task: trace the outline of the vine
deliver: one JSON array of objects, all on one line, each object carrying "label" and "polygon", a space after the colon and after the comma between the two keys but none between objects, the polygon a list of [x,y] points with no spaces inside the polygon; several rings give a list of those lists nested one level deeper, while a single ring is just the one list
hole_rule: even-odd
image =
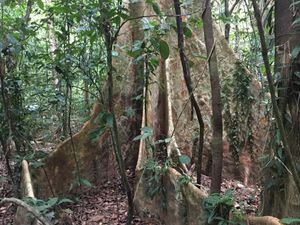
[{"label": "vine", "polygon": [[252,94],[249,88],[252,80],[252,76],[246,71],[241,62],[237,62],[235,66],[235,71],[233,75],[233,79],[224,81],[226,82],[223,85],[223,101],[225,112],[224,119],[225,117],[225,128],[230,146],[230,150],[234,157],[237,161],[241,152],[247,150],[251,154],[253,151],[253,132],[252,128],[253,122],[253,107],[254,99]]}]

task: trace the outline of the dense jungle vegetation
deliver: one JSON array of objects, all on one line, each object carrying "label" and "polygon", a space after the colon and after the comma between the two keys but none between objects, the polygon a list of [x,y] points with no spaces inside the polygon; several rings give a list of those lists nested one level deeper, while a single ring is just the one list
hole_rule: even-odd
[{"label": "dense jungle vegetation", "polygon": [[0,223],[21,225],[38,224],[179,224],[300,224],[300,49],[300,0],[140,0],[0,0]]}]

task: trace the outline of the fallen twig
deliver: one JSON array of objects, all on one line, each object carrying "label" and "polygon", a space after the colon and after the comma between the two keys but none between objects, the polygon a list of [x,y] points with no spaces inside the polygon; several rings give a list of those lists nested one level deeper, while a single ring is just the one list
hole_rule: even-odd
[{"label": "fallen twig", "polygon": [[8,203],[12,203],[24,208],[29,212],[44,225],[53,225],[52,223],[47,220],[49,219],[47,219],[37,210],[23,201],[19,199],[13,198],[3,198],[0,203],[0,207]]}]

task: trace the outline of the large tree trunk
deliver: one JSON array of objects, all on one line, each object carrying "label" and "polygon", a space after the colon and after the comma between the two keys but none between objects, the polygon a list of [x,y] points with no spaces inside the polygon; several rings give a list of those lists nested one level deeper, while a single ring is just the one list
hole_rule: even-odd
[{"label": "large tree trunk", "polygon": [[[113,144],[119,149],[127,144],[138,133],[141,124],[137,125],[138,121],[133,123],[121,113],[126,110],[123,95],[126,95],[126,99],[131,99],[137,96],[135,90],[139,87],[138,91],[142,93],[143,88],[140,81],[143,75],[141,71],[143,68],[143,63],[137,64],[133,64],[130,60],[127,54],[120,50],[120,54],[123,54],[123,58],[114,61],[114,67],[119,71],[115,74],[127,74],[123,76],[135,81],[136,85],[132,87],[132,82],[124,83],[121,86],[118,82],[114,83],[114,93],[110,92],[111,98],[115,100],[113,106],[110,101],[110,109],[113,110],[118,122],[118,128],[114,125],[114,130],[118,129],[118,134],[120,134],[120,143],[112,143],[109,137],[109,132],[105,131],[97,140],[93,140],[92,135],[99,127],[99,119],[98,117],[100,113],[106,112],[105,106],[96,103],[91,113],[91,119],[83,125],[81,130],[58,146],[56,150],[49,155],[44,161],[43,167],[33,171],[34,177],[34,183],[36,190],[37,196],[41,198],[46,198],[50,196],[67,195],[68,193],[78,191],[78,181],[87,180],[94,184],[101,183],[107,180],[114,178],[116,174],[115,163],[115,157],[111,151]],[[128,160],[129,165],[133,165],[131,156],[135,156],[135,162],[138,153],[138,149],[129,148],[123,148],[123,154],[130,156]],[[131,11],[134,13],[144,13],[143,2],[139,3],[135,3]],[[123,46],[130,40],[130,35],[123,35],[118,38],[119,44]],[[139,22],[137,27],[133,28],[141,32],[141,27]],[[141,117],[141,112],[137,112],[136,118]],[[130,29],[126,23],[123,30]],[[129,125],[134,125],[129,129],[123,129]],[[144,37],[140,36],[133,39],[139,40]],[[132,130],[135,134],[129,134],[128,130]],[[112,65],[110,61],[110,71],[112,73]],[[136,11],[139,6],[141,11]],[[119,135],[114,134],[115,139]],[[127,68],[123,65],[129,65]],[[127,91],[133,89],[133,92]],[[132,70],[128,69],[133,66]],[[110,56],[109,60],[113,60]]]},{"label": "large tree trunk", "polygon": [[[170,57],[165,61],[161,62],[160,68],[157,72],[157,76],[153,76],[152,85],[150,86],[148,108],[147,112],[149,126],[153,128],[155,135],[162,131],[162,134],[170,137],[174,134],[173,138],[178,140],[179,146],[177,146],[175,141],[168,146],[168,157],[172,151],[177,153],[183,149],[187,155],[191,146],[193,131],[199,125],[190,119],[190,105],[185,103],[189,101],[189,97],[182,74],[175,35],[170,30],[170,34],[163,37],[168,43],[170,47]],[[103,181],[112,177],[112,172],[114,172],[114,166],[110,142],[107,141],[108,133],[103,134],[97,142],[92,142],[88,134],[98,126],[95,123],[97,117],[101,111],[101,107],[97,106],[93,112],[91,121],[87,122],[80,132],[74,135],[73,140],[75,150],[73,149],[71,139],[67,140],[54,152],[45,160],[44,172],[41,168],[35,182],[41,182],[40,194],[47,194],[51,197],[51,191],[47,179],[47,175],[52,186],[54,194],[64,194],[68,192],[71,185],[76,177],[74,176],[75,164],[73,156],[75,152],[80,163],[80,175],[84,178],[88,179],[94,183]],[[206,137],[207,143],[211,140],[212,132],[209,126],[211,119],[211,100],[209,76],[206,70],[207,65],[207,61],[199,57],[193,57],[193,52],[202,55],[206,53],[202,32],[198,31],[186,42],[186,53],[189,59],[193,60],[195,66],[191,68],[191,77],[195,85],[194,90],[195,96],[199,101],[204,110],[203,115],[205,121]],[[235,62],[237,61],[233,53],[220,33],[214,28],[216,44],[216,49],[219,61],[221,75],[230,77],[235,69]],[[117,71],[116,74],[124,74],[125,79],[132,81],[132,65],[128,56],[118,47],[130,43],[130,33],[126,32],[127,24],[118,39],[118,45],[115,49],[123,56],[114,58],[114,67]],[[122,98],[125,94],[125,99],[130,99],[135,96],[129,94],[132,87],[132,82],[124,83],[115,82],[115,93],[121,93]],[[139,161],[139,172],[142,172],[146,157],[141,157],[150,153],[141,147]],[[169,14],[172,7],[172,0],[158,2],[164,12]],[[124,104],[121,100],[114,105],[118,108],[114,111],[119,115],[123,115],[117,118],[124,118]],[[119,135],[122,139],[123,147],[131,139],[127,136],[129,132],[127,129]],[[119,132],[128,127],[128,123],[122,124],[125,121],[120,121]],[[177,213],[175,218],[173,213],[168,214],[174,220],[179,217]],[[147,9],[143,11],[150,15],[154,14]],[[201,209],[201,204],[194,202],[197,207]],[[173,207],[170,203],[169,212],[172,212]],[[135,196],[141,201],[143,196]],[[124,152],[124,155],[131,154],[130,150],[129,152]],[[197,215],[193,220],[194,221],[201,215]],[[174,182],[178,176],[171,180]],[[155,207],[162,213],[159,207]],[[167,19],[176,19],[172,17]],[[144,205],[146,209],[149,206]],[[124,120],[128,121],[128,117]],[[158,127],[163,129],[156,129]]]},{"label": "large tree trunk", "polygon": [[[130,132],[128,139],[128,143],[126,146],[127,150],[125,151],[127,152],[125,160],[126,166],[128,168],[132,168],[134,171],[138,159],[139,141],[132,141],[134,137],[139,136],[142,122],[143,100],[143,95],[145,79],[144,66],[144,60],[140,59],[133,62],[132,67],[132,78],[133,86],[130,92],[128,102],[130,104],[126,105],[127,109],[131,108],[134,112],[129,121],[128,131]],[[131,41],[132,45],[138,42],[142,42],[144,38],[144,32],[142,22],[141,20],[133,20],[131,23]],[[145,5],[144,1],[141,0],[130,3],[129,8],[131,18],[132,17],[139,17],[144,15]]]},{"label": "large tree trunk", "polygon": [[[295,26],[291,25],[296,18],[299,18],[299,4],[295,4],[292,8],[291,4],[294,2],[290,0],[276,0],[275,5],[275,73],[281,76],[279,81],[278,81],[280,89],[278,91],[280,112],[283,119],[290,117],[291,124],[288,120],[284,120],[285,130],[289,137],[289,144],[293,158],[295,163],[299,165],[300,159],[299,155],[300,139],[300,129],[299,125],[300,121],[299,104],[299,83],[299,77],[295,74],[300,71],[299,60],[299,54],[297,59],[291,59],[291,54],[294,48],[300,44],[300,36]],[[265,191],[264,210],[264,214],[275,215],[281,217],[300,216],[300,197],[292,177],[286,171],[286,175],[280,178],[280,183]]]}]

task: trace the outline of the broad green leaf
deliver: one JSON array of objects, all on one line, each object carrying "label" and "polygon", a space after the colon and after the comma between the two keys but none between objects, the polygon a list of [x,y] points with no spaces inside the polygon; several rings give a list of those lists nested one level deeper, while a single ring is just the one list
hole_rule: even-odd
[{"label": "broad green leaf", "polygon": [[144,126],[146,127],[141,128],[141,132],[142,131],[146,133],[152,133],[153,131],[154,130],[150,127]]},{"label": "broad green leaf", "polygon": [[300,45],[297,45],[297,46],[293,48],[291,55],[292,60],[295,60],[298,56],[300,52]]},{"label": "broad green leaf", "polygon": [[300,72],[295,72],[294,75],[300,79]]},{"label": "broad green leaf", "polygon": [[88,136],[89,136],[89,137],[92,141],[96,141],[104,132],[105,131],[105,127],[100,127],[98,128],[97,128],[90,132]]},{"label": "broad green leaf", "polygon": [[64,198],[60,200],[59,200],[57,204],[59,205],[65,203],[73,203],[73,201],[69,199],[65,198]]},{"label": "broad green leaf", "polygon": [[9,33],[6,35],[6,37],[7,39],[10,44],[15,45],[19,44],[19,41],[15,38],[13,34]]},{"label": "broad green leaf", "polygon": [[173,139],[171,138],[167,138],[165,139],[159,140],[155,142],[155,144],[168,143]]},{"label": "broad green leaf", "polygon": [[284,224],[288,224],[299,223],[300,222],[300,218],[284,218],[279,221]]},{"label": "broad green leaf", "polygon": [[172,137],[164,139],[165,144],[166,143],[170,143],[172,139]]},{"label": "broad green leaf", "polygon": [[153,2],[152,5],[152,7],[154,11],[157,15],[161,15],[161,11],[159,5],[155,2]]},{"label": "broad green leaf", "polygon": [[73,212],[71,209],[67,208],[68,209],[63,209],[64,212],[68,214],[72,214]]},{"label": "broad green leaf", "polygon": [[135,111],[132,107],[128,107],[125,111],[126,115],[131,118],[135,115]]},{"label": "broad green leaf", "polygon": [[113,121],[114,119],[112,114],[107,114],[106,117],[107,126],[111,128],[113,127]]},{"label": "broad green leaf", "polygon": [[119,13],[119,16],[124,20],[128,20],[130,17],[128,14],[124,13]]},{"label": "broad green leaf", "polygon": [[292,26],[295,26],[300,24],[300,17],[299,17],[293,21]]},{"label": "broad green leaf", "polygon": [[293,7],[296,5],[300,4],[300,1],[296,1],[292,3],[290,7],[292,8]]},{"label": "broad green leaf", "polygon": [[139,135],[134,138],[133,141],[143,140],[146,139],[146,138],[151,136],[153,134],[148,133],[144,133],[144,134]]},{"label": "broad green leaf", "polygon": [[161,57],[165,60],[168,58],[170,53],[169,46],[164,40],[160,40],[159,45],[159,49]]},{"label": "broad green leaf", "polygon": [[132,98],[134,100],[141,100],[143,98],[143,94],[141,94]]},{"label": "broad green leaf", "polygon": [[55,212],[53,211],[51,211],[45,214],[45,216],[50,220],[54,219],[55,217]]},{"label": "broad green leaf", "polygon": [[92,187],[93,185],[86,179],[82,179],[81,177],[80,182],[80,183],[88,187]]},{"label": "broad green leaf", "polygon": [[37,168],[38,168],[44,165],[45,163],[41,161],[32,161],[34,162],[30,162],[30,166],[31,166],[36,169]]},{"label": "broad green leaf", "polygon": [[186,155],[183,155],[179,156],[179,161],[183,164],[189,164],[191,161],[190,157]]},{"label": "broad green leaf", "polygon": [[184,37],[191,38],[192,36],[192,30],[186,25],[184,26],[183,27],[183,34],[186,36]]},{"label": "broad green leaf", "polygon": [[133,140],[134,141],[143,140],[151,136],[152,136],[153,132],[152,128],[148,127],[144,127],[140,129],[142,130],[140,131],[144,132],[140,135],[136,136]]},{"label": "broad green leaf", "polygon": [[47,202],[47,206],[50,208],[54,206],[58,201],[58,198],[56,197],[54,198],[50,198]]},{"label": "broad green leaf", "polygon": [[5,182],[7,182],[8,179],[6,177],[2,176],[0,176],[0,183]]},{"label": "broad green leaf", "polygon": [[42,0],[38,0],[36,1],[38,6],[40,9],[44,9],[44,4]]},{"label": "broad green leaf", "polygon": [[39,205],[38,207],[38,205],[34,207],[40,212],[45,213],[49,210],[50,206],[49,208],[48,204],[44,203],[43,205]]},{"label": "broad green leaf", "polygon": [[115,57],[119,56],[119,53],[116,51],[112,51],[112,56]]}]

